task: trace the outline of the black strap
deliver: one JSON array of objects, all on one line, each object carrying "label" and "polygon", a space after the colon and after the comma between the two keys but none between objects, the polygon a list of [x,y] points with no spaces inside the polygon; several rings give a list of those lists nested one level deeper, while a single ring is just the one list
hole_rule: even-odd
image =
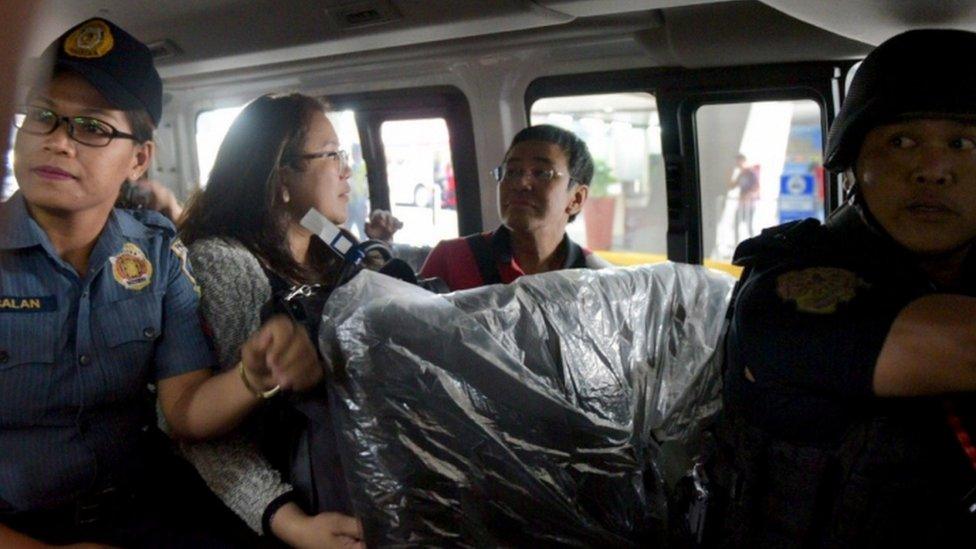
[{"label": "black strap", "polygon": [[262,269],[265,274],[270,287],[272,296],[278,295],[288,291],[293,285],[272,270],[262,265]]},{"label": "black strap", "polygon": [[498,271],[493,251],[487,239],[481,234],[475,234],[464,237],[475,259],[484,285],[497,284],[503,282]]}]

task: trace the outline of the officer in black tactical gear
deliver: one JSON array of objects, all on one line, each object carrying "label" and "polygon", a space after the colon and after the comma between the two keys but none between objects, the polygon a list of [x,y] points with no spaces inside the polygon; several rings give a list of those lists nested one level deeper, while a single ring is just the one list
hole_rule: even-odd
[{"label": "officer in black tactical gear", "polygon": [[825,167],[845,174],[850,199],[823,226],[811,219],[769,229],[738,247],[733,262],[746,267],[734,301],[726,346],[724,414],[718,429],[720,452],[709,472],[725,496],[714,544],[741,547],[939,547],[976,544],[976,448],[970,435],[976,432],[976,251],[976,71],[964,61],[976,58],[976,33],[948,30],[914,30],[893,37],[871,52],[857,71],[847,99],[829,133]]}]

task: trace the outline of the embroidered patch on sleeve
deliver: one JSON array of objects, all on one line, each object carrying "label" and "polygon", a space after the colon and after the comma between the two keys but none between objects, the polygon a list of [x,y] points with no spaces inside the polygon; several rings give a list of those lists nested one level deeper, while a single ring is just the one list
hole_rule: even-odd
[{"label": "embroidered patch on sleeve", "polygon": [[858,289],[867,288],[868,284],[859,278],[854,272],[844,269],[832,267],[813,267],[785,273],[776,278],[776,293],[782,300],[795,302],[798,311],[817,314],[833,314],[840,304],[848,302],[856,296]]},{"label": "embroidered patch on sleeve", "polygon": [[200,296],[200,289],[195,279],[191,273],[188,266],[188,249],[179,238],[175,238],[170,247],[171,251],[179,258],[181,271],[188,279],[197,295]]}]

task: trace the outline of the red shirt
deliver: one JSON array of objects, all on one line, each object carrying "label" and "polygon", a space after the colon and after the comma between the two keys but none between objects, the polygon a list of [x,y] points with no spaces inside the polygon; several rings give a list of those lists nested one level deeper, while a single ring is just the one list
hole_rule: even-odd
[{"label": "red shirt", "polygon": [[[471,246],[465,237],[441,241],[429,254],[420,272],[421,278],[436,277],[441,278],[452,291],[479,287],[486,284]],[[480,235],[485,241],[494,261],[500,282],[508,284],[525,274],[512,253],[510,231],[502,225],[495,232],[487,232]],[[600,268],[608,265],[588,250],[579,246],[565,235],[560,246],[566,246],[566,258],[562,268]]]}]

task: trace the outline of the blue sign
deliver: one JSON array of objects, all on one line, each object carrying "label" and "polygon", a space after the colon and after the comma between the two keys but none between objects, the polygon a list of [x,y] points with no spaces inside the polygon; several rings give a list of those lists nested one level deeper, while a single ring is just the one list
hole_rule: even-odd
[{"label": "blue sign", "polygon": [[780,223],[812,217],[819,217],[817,197],[815,191],[815,183],[814,176],[809,173],[783,174],[780,179],[779,213]]}]

